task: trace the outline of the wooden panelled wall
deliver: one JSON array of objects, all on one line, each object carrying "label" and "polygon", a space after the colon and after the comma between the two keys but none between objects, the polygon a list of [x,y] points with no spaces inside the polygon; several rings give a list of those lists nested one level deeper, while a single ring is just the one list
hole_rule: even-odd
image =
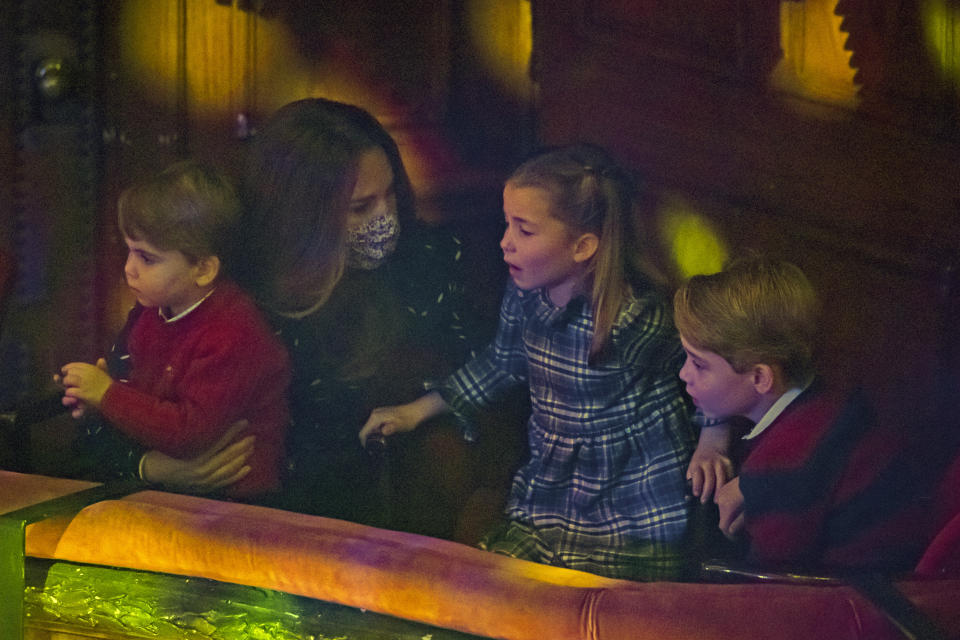
[{"label": "wooden panelled wall", "polygon": [[[20,394],[50,383],[51,373],[66,358],[92,353],[97,339],[96,276],[97,262],[95,252],[99,190],[100,154],[100,129],[95,95],[98,87],[99,3],[93,1],[55,2],[39,0],[0,3],[0,151],[0,247],[16,259],[16,283],[0,331],[0,411],[9,409]],[[47,347],[53,342],[62,348],[56,351]]]},{"label": "wooden panelled wall", "polygon": [[932,2],[832,0],[823,15],[850,58],[851,79],[837,78],[836,87],[852,81],[855,92],[819,97],[772,84],[771,80],[786,51],[809,57],[818,40],[809,29],[803,42],[780,40],[787,20],[810,18],[823,2],[648,0],[572,0],[563,3],[533,0],[534,47],[533,71],[539,98],[537,112],[541,140],[550,144],[586,139],[609,147],[646,180],[655,200],[682,196],[717,226],[732,255],[749,248],[783,256],[801,265],[820,289],[825,306],[821,368],[827,379],[845,385],[862,384],[873,393],[880,411],[893,424],[914,430],[933,426],[931,438],[957,434],[958,313],[960,245],[960,181],[958,53],[930,54],[929,40],[941,37],[951,42],[960,20],[956,3],[939,3],[945,14],[937,24],[928,19]]},{"label": "wooden panelled wall", "polygon": [[[502,168],[514,164],[518,146],[531,138],[524,95],[503,90],[504,79],[492,72],[479,47],[498,42],[500,62],[513,67],[514,85],[526,83],[524,66],[509,56],[524,47],[509,47],[514,39],[529,44],[529,23],[521,20],[526,0],[259,0],[17,0],[0,2],[0,245],[16,254],[20,278],[0,340],[0,410],[49,383],[52,370],[70,359],[93,360],[107,349],[132,302],[121,279],[125,249],[115,228],[115,202],[121,189],[187,155],[236,168],[246,140],[275,109],[292,100],[316,95],[358,104],[379,118],[399,142],[426,216],[472,225],[480,214],[491,220],[473,244],[482,246],[483,269],[477,270],[477,287],[485,300],[499,299],[499,291],[485,267],[496,262],[497,190]],[[49,58],[65,61],[63,95],[43,95],[35,74],[41,62]],[[483,35],[496,28],[496,38]]]}]

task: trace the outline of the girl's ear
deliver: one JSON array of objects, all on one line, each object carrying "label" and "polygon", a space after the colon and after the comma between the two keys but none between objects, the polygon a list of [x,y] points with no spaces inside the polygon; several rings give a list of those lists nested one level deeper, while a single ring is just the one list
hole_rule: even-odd
[{"label": "girl's ear", "polygon": [[205,287],[213,283],[219,275],[221,264],[219,257],[215,256],[207,256],[198,259],[194,266],[195,280],[196,285],[200,287]]},{"label": "girl's ear", "polygon": [[574,260],[577,262],[584,262],[592,258],[598,249],[599,239],[597,235],[592,233],[585,233],[577,239],[574,249]]},{"label": "girl's ear", "polygon": [[777,376],[772,366],[765,364],[755,364],[752,369],[752,380],[755,390],[759,393],[763,394],[770,393],[774,388],[777,382]]}]

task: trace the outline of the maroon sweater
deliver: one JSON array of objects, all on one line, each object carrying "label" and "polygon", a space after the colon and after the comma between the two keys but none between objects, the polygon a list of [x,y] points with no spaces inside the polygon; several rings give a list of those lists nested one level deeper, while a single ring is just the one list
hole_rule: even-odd
[{"label": "maroon sweater", "polygon": [[175,457],[192,457],[210,446],[238,419],[245,418],[251,423],[246,433],[256,435],[255,449],[248,462],[252,471],[225,491],[230,497],[249,498],[277,489],[289,414],[287,399],[290,371],[286,351],[273,334],[251,299],[232,282],[219,282],[215,291],[188,315],[170,324],[160,318],[156,308],[135,307],[131,314],[127,346],[131,361],[128,381],[115,381],[105,393],[100,410],[110,423],[145,446]]},{"label": "maroon sweater", "polygon": [[879,428],[860,392],[846,397],[822,391],[816,384],[792,402],[783,413],[755,439],[746,442],[749,449],[740,471],[740,488],[744,498],[745,528],[749,539],[751,560],[759,565],[811,570],[899,570],[911,568],[920,554],[926,530],[924,509],[911,493],[914,488],[907,461],[897,453],[901,450],[895,434]]}]

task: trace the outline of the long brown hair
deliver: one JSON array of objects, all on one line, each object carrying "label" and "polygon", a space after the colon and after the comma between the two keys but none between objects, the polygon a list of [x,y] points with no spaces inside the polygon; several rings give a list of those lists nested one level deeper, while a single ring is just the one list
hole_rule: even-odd
[{"label": "long brown hair", "polygon": [[525,162],[515,170],[507,182],[515,187],[535,187],[545,190],[552,199],[551,214],[576,233],[594,233],[599,239],[597,251],[586,266],[594,322],[594,334],[590,351],[592,361],[604,349],[622,306],[637,286],[648,283],[629,245],[633,232],[635,181],[602,147],[589,144],[577,144],[544,151]]},{"label": "long brown hair", "polygon": [[278,312],[295,313],[315,308],[325,302],[343,274],[345,254],[344,239],[349,202],[356,182],[359,160],[365,152],[379,147],[385,152],[392,167],[401,229],[413,221],[414,211],[412,190],[395,142],[375,118],[360,107],[318,98],[310,98],[289,103],[276,112],[251,142],[243,193],[246,206],[243,228],[245,242],[242,281],[266,307]]}]

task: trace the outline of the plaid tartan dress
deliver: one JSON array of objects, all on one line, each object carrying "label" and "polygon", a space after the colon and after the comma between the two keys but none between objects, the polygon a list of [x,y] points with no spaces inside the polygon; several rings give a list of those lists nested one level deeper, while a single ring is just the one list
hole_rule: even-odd
[{"label": "plaid tartan dress", "polygon": [[528,383],[532,409],[528,424],[530,460],[515,474],[507,506],[508,531],[481,546],[517,557],[619,577],[650,579],[673,576],[680,541],[686,530],[688,511],[685,495],[685,470],[697,436],[677,375],[684,356],[666,303],[652,291],[627,300],[613,328],[610,347],[597,365],[587,363],[593,332],[592,311],[584,298],[577,298],[561,309],[552,305],[542,291],[521,291],[511,282],[503,300],[497,334],[485,351],[451,375],[437,389],[458,416],[468,439],[476,438],[468,418],[477,408],[490,405],[508,386]]}]

